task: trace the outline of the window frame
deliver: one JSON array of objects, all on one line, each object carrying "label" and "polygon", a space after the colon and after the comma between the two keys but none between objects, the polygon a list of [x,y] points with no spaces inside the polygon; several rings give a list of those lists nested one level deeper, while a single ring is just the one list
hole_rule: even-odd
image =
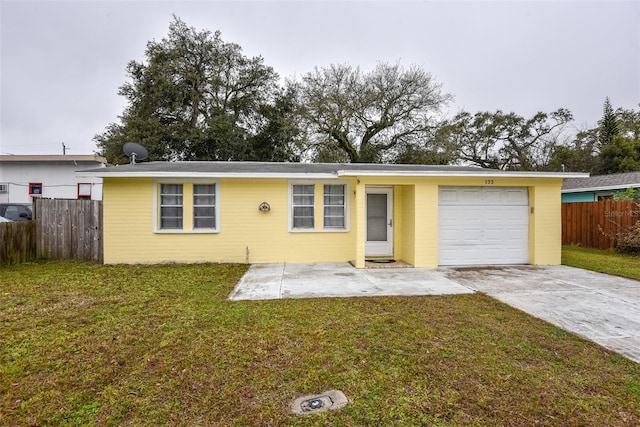
[{"label": "window frame", "polygon": [[[91,200],[92,198],[92,187],[93,187],[92,183],[81,182],[83,183],[77,183],[77,199],[86,199]],[[88,187],[88,194],[86,194],[84,190],[87,189]]]},{"label": "window frame", "polygon": [[[218,188],[219,186],[215,183],[204,183],[192,182],[192,228],[194,232],[211,231],[217,230],[218,218],[217,205],[218,207]],[[196,227],[196,207],[213,207],[213,217],[214,223],[213,227]],[[196,205],[196,196],[195,187],[198,185],[202,185],[213,186],[213,205]],[[202,196],[210,195],[212,194],[198,194]]]},{"label": "window frame", "polygon": [[[288,187],[288,231],[292,233],[344,233],[350,231],[350,219],[351,213],[350,209],[351,197],[351,188],[350,181],[342,180],[289,180]],[[314,228],[293,228],[293,185],[314,185]],[[344,186],[344,227],[326,227],[324,223],[324,185],[339,185]],[[320,193],[323,195],[320,198],[316,197],[317,193],[316,185],[321,185],[322,189]],[[322,227],[319,226],[320,222],[317,217],[317,212],[321,212],[322,218]],[[320,202],[321,209],[318,208]]]},{"label": "window frame", "polygon": [[[157,218],[157,225],[160,230],[169,232],[174,231],[180,231],[184,230],[185,214],[184,216],[185,194],[185,185],[182,183],[158,183],[159,191],[159,214]],[[163,197],[162,187],[166,185],[180,186],[181,191],[179,194],[181,201],[181,205],[167,205],[166,207],[180,208],[181,214],[179,218],[180,219],[180,227],[166,227],[166,228],[162,226],[162,211],[163,207],[162,202],[162,195]],[[167,195],[174,195],[173,193],[167,193]],[[177,218],[179,217],[166,217],[169,218]],[[178,195],[176,192],[175,195]]]},{"label": "window frame", "polygon": [[606,191],[604,192],[598,192],[594,193],[594,201],[598,201],[613,200],[614,196],[614,192],[610,191]]},{"label": "window frame", "polygon": [[29,196],[41,197],[42,195],[43,190],[43,186],[42,182],[30,182],[28,186]]},{"label": "window frame", "polygon": [[[344,230],[346,227],[346,206],[348,194],[345,184],[329,184],[325,183],[323,186],[323,229],[334,231],[335,230]],[[327,207],[342,207],[342,226],[327,226],[327,218],[338,218],[335,216],[328,216],[326,212]],[[339,205],[333,204],[326,204],[325,200],[327,196],[332,197],[336,195],[330,194],[326,194],[327,187],[342,187],[343,189],[342,198],[343,202]]]},{"label": "window frame", "polygon": [[[315,184],[309,183],[293,183],[290,187],[290,229],[297,231],[307,231],[314,230],[316,226],[316,218],[315,211],[316,207]],[[295,227],[295,207],[306,208],[311,208],[312,212],[312,223],[310,227]],[[300,186],[311,187],[312,191],[311,195],[313,200],[311,205],[294,205],[294,198],[296,195],[294,191],[296,186]]]},{"label": "window frame", "polygon": [[[220,232],[220,209],[221,191],[219,179],[196,178],[170,179],[157,178],[153,180],[152,205],[152,232],[158,234],[216,234]],[[160,192],[161,184],[181,184],[183,187],[183,225],[181,229],[166,229],[160,228]],[[215,228],[194,228],[194,186],[199,184],[210,184],[215,185]],[[187,186],[191,186],[189,192],[186,191]],[[190,223],[186,220],[190,214]],[[189,223],[192,225],[187,229]]]}]

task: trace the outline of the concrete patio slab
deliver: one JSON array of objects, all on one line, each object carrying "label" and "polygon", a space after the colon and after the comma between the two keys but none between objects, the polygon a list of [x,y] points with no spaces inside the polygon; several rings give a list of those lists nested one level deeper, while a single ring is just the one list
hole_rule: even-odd
[{"label": "concrete patio slab", "polygon": [[474,293],[471,289],[451,281],[434,269],[411,268],[357,269],[347,263],[282,264],[260,264],[252,265],[236,286],[228,299],[233,300],[257,300],[287,298],[349,297],[360,296],[427,295]]},{"label": "concrete patio slab", "polygon": [[251,266],[235,287],[229,298],[230,299],[250,299],[261,300],[279,298],[284,270],[284,264],[256,264]]}]

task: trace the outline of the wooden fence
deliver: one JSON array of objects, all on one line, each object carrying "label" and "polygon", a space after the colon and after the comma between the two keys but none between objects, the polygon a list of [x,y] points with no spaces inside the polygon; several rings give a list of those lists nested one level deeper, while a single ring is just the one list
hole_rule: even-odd
[{"label": "wooden fence", "polygon": [[605,249],[614,248],[617,235],[625,231],[640,219],[640,201],[617,201],[608,200],[597,202],[562,203],[562,245],[577,245]]},{"label": "wooden fence", "polygon": [[102,202],[94,200],[40,199],[36,199],[34,206],[34,220],[36,224],[36,254],[38,258],[61,259],[72,259],[102,262],[103,258],[102,231]]},{"label": "wooden fence", "polygon": [[18,222],[12,222],[0,223],[0,265],[22,263],[34,260],[36,257],[36,227],[34,221],[20,221]]}]

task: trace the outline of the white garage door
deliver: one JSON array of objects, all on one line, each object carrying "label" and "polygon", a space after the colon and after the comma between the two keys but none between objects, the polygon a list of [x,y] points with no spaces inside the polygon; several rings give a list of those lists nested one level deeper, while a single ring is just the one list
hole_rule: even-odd
[{"label": "white garage door", "polygon": [[526,188],[496,187],[439,187],[439,265],[471,265],[524,264],[528,263],[528,192]]}]

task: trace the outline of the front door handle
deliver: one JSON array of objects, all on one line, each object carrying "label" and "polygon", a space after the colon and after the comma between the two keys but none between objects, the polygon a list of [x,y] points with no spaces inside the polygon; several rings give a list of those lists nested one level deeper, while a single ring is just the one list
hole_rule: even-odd
[{"label": "front door handle", "polygon": [[388,224],[391,228],[393,225],[392,224],[392,220],[390,217],[389,222],[389,224]]}]

